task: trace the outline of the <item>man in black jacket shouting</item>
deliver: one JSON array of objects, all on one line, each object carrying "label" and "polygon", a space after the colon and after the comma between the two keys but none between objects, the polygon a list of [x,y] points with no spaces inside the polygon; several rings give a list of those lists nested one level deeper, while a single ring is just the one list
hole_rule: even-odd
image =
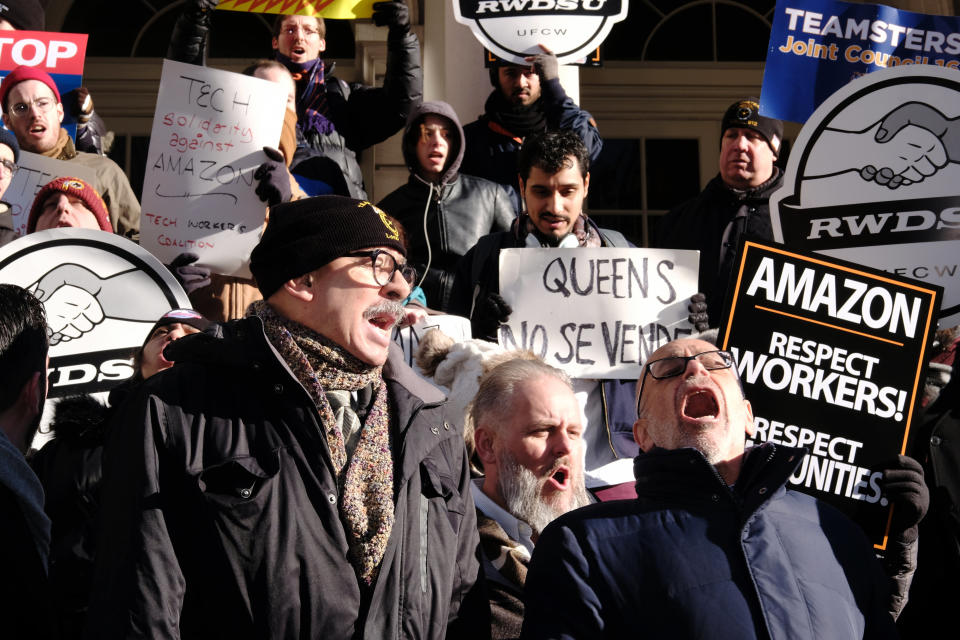
[{"label": "man in black jacket shouting", "polygon": [[251,270],[265,299],[251,304],[246,317],[171,344],[164,355],[177,365],[151,378],[121,413],[117,437],[108,445],[100,546],[88,632],[91,637],[210,638],[424,638],[463,637],[488,631],[485,596],[476,592],[478,537],[463,436],[445,412],[443,395],[388,355],[393,330],[415,275],[407,264],[403,229],[371,203],[338,196],[322,196],[272,207],[269,227],[251,256]]}]

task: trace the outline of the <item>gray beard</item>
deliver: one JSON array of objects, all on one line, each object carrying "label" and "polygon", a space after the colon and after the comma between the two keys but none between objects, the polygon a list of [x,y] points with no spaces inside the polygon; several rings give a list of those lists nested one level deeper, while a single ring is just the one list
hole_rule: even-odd
[{"label": "gray beard", "polygon": [[538,535],[551,521],[569,511],[590,504],[590,498],[586,491],[582,473],[570,480],[574,483],[572,490],[572,502],[570,508],[545,501],[541,493],[544,483],[544,479],[539,478],[531,471],[518,463],[509,451],[503,450],[499,456],[498,490],[509,513],[530,526]]}]

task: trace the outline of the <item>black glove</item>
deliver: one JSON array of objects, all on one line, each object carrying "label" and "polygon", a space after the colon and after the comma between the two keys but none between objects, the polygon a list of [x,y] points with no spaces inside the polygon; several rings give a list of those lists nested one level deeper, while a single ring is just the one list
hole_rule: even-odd
[{"label": "black glove", "polygon": [[689,315],[688,320],[695,328],[697,332],[703,332],[709,329],[709,321],[705,294],[701,293],[697,293],[691,297],[688,306]]},{"label": "black glove", "polygon": [[409,30],[410,23],[409,16],[409,10],[405,2],[399,1],[393,1],[391,2],[375,2],[373,5],[373,21],[376,26],[388,26],[390,31],[390,35],[405,35]]},{"label": "black glove", "polygon": [[168,270],[172,273],[188,295],[196,290],[211,284],[210,276],[211,272],[209,268],[193,265],[199,258],[197,254],[189,252],[185,252],[180,254],[167,266]]},{"label": "black glove", "polygon": [[497,293],[489,292],[485,298],[477,299],[472,320],[474,331],[474,337],[496,341],[499,325],[508,321],[513,311],[511,306]]},{"label": "black glove", "polygon": [[268,156],[268,160],[259,166],[254,174],[254,178],[259,181],[255,191],[256,195],[269,206],[273,206],[291,199],[290,175],[286,167],[283,155],[277,150],[270,147],[264,147],[263,151]]},{"label": "black glove", "polygon": [[559,78],[559,67],[558,60],[555,54],[545,50],[544,52],[525,58],[533,64],[535,70],[539,76],[542,83]]},{"label": "black glove", "polygon": [[919,462],[908,456],[901,455],[878,466],[882,470],[881,487],[888,500],[894,507],[890,534],[906,543],[912,543],[917,537],[918,524],[927,513],[930,500],[929,491],[924,481],[923,469]]}]

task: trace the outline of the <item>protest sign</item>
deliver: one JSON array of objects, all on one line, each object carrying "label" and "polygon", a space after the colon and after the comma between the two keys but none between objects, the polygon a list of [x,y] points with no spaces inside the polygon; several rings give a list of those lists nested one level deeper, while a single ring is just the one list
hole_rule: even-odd
[{"label": "protest sign", "polygon": [[[88,34],[83,34],[9,30],[0,32],[0,80],[15,68],[22,65],[39,68],[49,73],[56,84],[61,97],[82,85],[82,78]],[[76,120],[72,110],[65,105],[62,125],[71,137],[76,138]]]},{"label": "protest sign", "polygon": [[341,19],[368,18],[372,16],[372,6],[375,0],[220,0],[216,8],[222,10],[258,13],[317,16],[329,19]]},{"label": "protest sign", "polygon": [[97,184],[95,170],[82,164],[54,159],[38,154],[25,151],[21,151],[17,164],[18,168],[2,198],[10,205],[13,218],[14,231],[20,236],[25,235],[30,210],[37,192],[50,181],[60,177],[76,177],[93,185]]},{"label": "protest sign", "polygon": [[826,98],[856,77],[885,68],[901,65],[936,65],[942,68],[957,68],[960,63],[960,18],[939,16],[900,11],[884,5],[856,4],[831,0],[777,0],[765,66],[760,104],[761,115],[803,123]]},{"label": "protest sign", "polygon": [[734,294],[721,331],[721,347],[734,353],[746,397],[752,402],[756,441],[807,447],[810,452],[790,478],[789,485],[833,504],[859,522],[877,547],[885,550],[891,509],[877,484],[881,476],[877,465],[907,451],[914,411],[919,405],[941,288],[852,264],[747,241],[741,243]]},{"label": "protest sign", "polygon": [[689,298],[697,292],[699,252],[648,249],[580,248],[571,249],[524,248],[500,250],[500,293],[513,309],[509,322],[500,327],[499,344],[506,349],[529,349],[551,364],[578,378],[637,378],[647,357],[660,346],[673,339],[691,334],[693,330],[687,318]]},{"label": "protest sign", "polygon": [[773,238],[797,249],[811,250],[942,286],[945,290],[940,317],[941,327],[960,324],[960,195],[957,190],[960,171],[960,71],[927,65],[911,65],[878,71],[852,81],[824,102],[801,130],[788,161],[782,188],[772,195],[770,203]]},{"label": "protest sign", "polygon": [[542,44],[554,52],[561,64],[574,63],[591,54],[605,39],[614,25],[626,18],[629,7],[629,0],[452,0],[455,20],[469,27],[477,39],[496,56],[513,63],[526,64],[524,57],[543,52],[538,45]]},{"label": "protest sign", "polygon": [[82,229],[64,228],[36,232],[0,247],[0,282],[15,284],[31,291],[43,304],[47,315],[50,350],[48,401],[70,395],[102,393],[104,401],[107,391],[133,375],[132,356],[158,318],[171,309],[190,307],[188,298],[171,274],[155,257],[131,241],[111,233]]},{"label": "protest sign", "polygon": [[267,159],[261,148],[278,145],[286,104],[286,90],[279,84],[256,78],[214,69],[164,60],[163,69],[145,173],[141,221],[141,244],[167,264],[183,251],[199,254],[198,263],[224,275],[249,277],[249,256],[259,237],[264,222],[266,205],[256,195],[254,174],[258,166]]}]

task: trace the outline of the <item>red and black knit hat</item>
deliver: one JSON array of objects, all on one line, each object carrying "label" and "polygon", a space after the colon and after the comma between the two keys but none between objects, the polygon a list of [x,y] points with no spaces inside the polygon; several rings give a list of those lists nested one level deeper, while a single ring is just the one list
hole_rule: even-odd
[{"label": "red and black knit hat", "polygon": [[109,232],[114,232],[106,205],[100,195],[92,185],[78,178],[72,177],[61,177],[53,180],[42,187],[35,197],[30,212],[27,225],[27,234],[36,231],[36,225],[44,204],[51,194],[58,192],[80,198],[88,209],[93,213],[96,218],[101,230]]},{"label": "red and black knit hat", "polygon": [[251,254],[250,269],[265,300],[287,281],[307,274],[353,251],[375,247],[389,247],[406,256],[405,235],[400,223],[369,202],[342,196],[329,195],[303,199],[279,204],[270,208],[268,225],[260,241]]}]

